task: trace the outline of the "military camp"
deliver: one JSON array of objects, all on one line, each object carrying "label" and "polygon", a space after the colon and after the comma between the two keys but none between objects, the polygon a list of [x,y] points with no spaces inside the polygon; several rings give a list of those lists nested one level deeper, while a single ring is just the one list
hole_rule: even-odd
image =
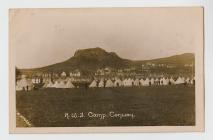
[{"label": "military camp", "polygon": [[[67,61],[42,68],[36,69],[16,69],[16,93],[17,109],[19,117],[23,115],[28,125],[37,127],[50,126],[100,126],[132,126],[169,125],[193,125],[195,122],[194,113],[195,83],[196,79],[194,73],[194,54],[185,54],[146,61],[135,61],[123,59],[116,54],[107,52],[100,48],[94,48],[92,49],[80,50],[76,52],[74,56]],[[112,111],[119,113],[132,113],[136,116],[133,120],[128,122],[124,119],[113,119],[107,118],[104,120],[100,120],[89,118],[86,114],[89,112],[98,112],[105,113]],[[64,114],[73,112],[76,113],[84,113],[85,119],[70,119],[68,122]]]}]

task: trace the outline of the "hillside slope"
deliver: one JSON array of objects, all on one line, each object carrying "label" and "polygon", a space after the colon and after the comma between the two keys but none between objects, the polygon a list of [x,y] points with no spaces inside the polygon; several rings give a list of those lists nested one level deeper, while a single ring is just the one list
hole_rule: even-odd
[{"label": "hillside slope", "polygon": [[63,71],[68,72],[73,70],[78,69],[83,73],[88,73],[96,71],[99,68],[103,68],[108,67],[116,69],[119,69],[133,67],[141,67],[142,64],[152,63],[159,64],[169,64],[178,66],[182,67],[186,64],[194,64],[194,60],[195,58],[193,53],[185,53],[180,55],[176,55],[168,57],[150,60],[144,60],[136,61],[120,58],[116,53],[112,52],[107,52],[104,50],[100,48],[91,48],[87,49],[77,50],[74,55],[69,59],[63,62],[47,66],[41,68],[29,69],[23,69],[19,70],[23,73],[28,72],[61,72]]}]

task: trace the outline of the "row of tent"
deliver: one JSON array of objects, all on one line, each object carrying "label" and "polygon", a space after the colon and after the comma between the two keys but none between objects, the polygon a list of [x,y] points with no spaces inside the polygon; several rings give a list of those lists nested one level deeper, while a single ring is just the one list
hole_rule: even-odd
[{"label": "row of tent", "polygon": [[[54,82],[50,81],[52,80],[48,80],[44,82],[43,88],[75,88],[75,87],[69,79],[68,81],[62,80],[57,80]],[[25,90],[26,91],[31,90],[35,87],[35,83],[32,82],[32,80],[25,78],[22,79],[17,81],[16,84],[16,89],[17,91],[21,90]]]},{"label": "row of tent", "polygon": [[22,78],[22,79],[17,81],[16,84],[16,89],[17,91],[24,90],[29,91],[27,90],[32,90],[34,86],[32,82],[32,80],[26,78]]},{"label": "row of tent", "polygon": [[[195,83],[195,79],[194,78],[190,79],[191,78],[178,77],[176,81],[172,78],[166,78],[162,77],[164,78],[154,78],[138,79],[134,79],[130,78],[122,80],[118,78],[116,78],[113,80],[109,79],[105,80],[105,79],[98,80],[94,80],[90,83],[89,84],[89,88],[100,87],[122,87],[141,86],[160,85],[165,85],[184,84],[193,84]],[[73,85],[72,80],[68,79],[69,80],[59,80],[59,79],[54,82],[53,82],[50,80],[46,80],[43,85],[43,88],[75,88],[74,83]],[[17,81],[16,86],[16,90],[32,90],[34,87],[32,80],[26,78],[22,78],[22,79]]]},{"label": "row of tent", "polygon": [[75,87],[70,80],[66,81],[62,80],[57,80],[53,83],[51,80],[46,82],[45,83],[43,86],[45,88],[75,88]]},{"label": "row of tent", "polygon": [[195,82],[194,77],[193,79],[187,78],[186,79],[183,77],[178,77],[177,80],[175,80],[172,78],[166,78],[162,77],[164,78],[158,78],[154,79],[154,78],[139,79],[135,79],[135,80],[130,78],[122,80],[121,81],[118,77],[114,82],[110,79],[106,80],[102,79],[100,81],[96,80],[93,80],[89,87],[120,87],[124,86],[125,87],[138,86],[142,86],[159,85],[167,85],[184,84],[194,84]]}]

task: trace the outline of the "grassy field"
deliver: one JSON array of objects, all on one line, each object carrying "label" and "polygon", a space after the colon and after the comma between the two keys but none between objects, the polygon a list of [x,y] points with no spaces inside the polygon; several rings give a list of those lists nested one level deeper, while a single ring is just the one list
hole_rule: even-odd
[{"label": "grassy field", "polygon": [[[105,88],[85,89],[81,88],[77,89],[43,89],[31,91],[19,91],[16,95],[16,99],[17,111],[21,113],[35,127],[62,127],[85,126],[163,126],[170,126],[193,125],[195,124],[195,90],[194,86],[174,85],[172,86],[160,86],[125,88]],[[110,117],[108,112],[114,112],[118,114],[133,114],[135,117],[124,117],[121,119],[118,117]],[[96,117],[89,117],[87,112],[93,112],[97,114],[106,114],[106,118],[102,119]],[[67,119],[67,114],[69,114],[70,119]]]}]

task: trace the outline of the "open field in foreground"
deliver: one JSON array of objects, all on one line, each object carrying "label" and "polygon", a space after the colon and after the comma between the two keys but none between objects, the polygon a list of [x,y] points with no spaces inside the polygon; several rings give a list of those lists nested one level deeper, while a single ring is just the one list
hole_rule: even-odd
[{"label": "open field in foreground", "polygon": [[[43,89],[31,91],[20,91],[16,93],[16,101],[17,111],[23,115],[34,127],[62,127],[85,126],[162,126],[160,125],[168,126],[195,125],[195,86],[173,85],[171,86],[161,86],[118,88],[103,88],[85,89],[81,88],[77,89]],[[20,125],[17,120],[17,127],[25,127],[25,125]],[[126,116],[121,118],[118,114],[126,114]]]}]

